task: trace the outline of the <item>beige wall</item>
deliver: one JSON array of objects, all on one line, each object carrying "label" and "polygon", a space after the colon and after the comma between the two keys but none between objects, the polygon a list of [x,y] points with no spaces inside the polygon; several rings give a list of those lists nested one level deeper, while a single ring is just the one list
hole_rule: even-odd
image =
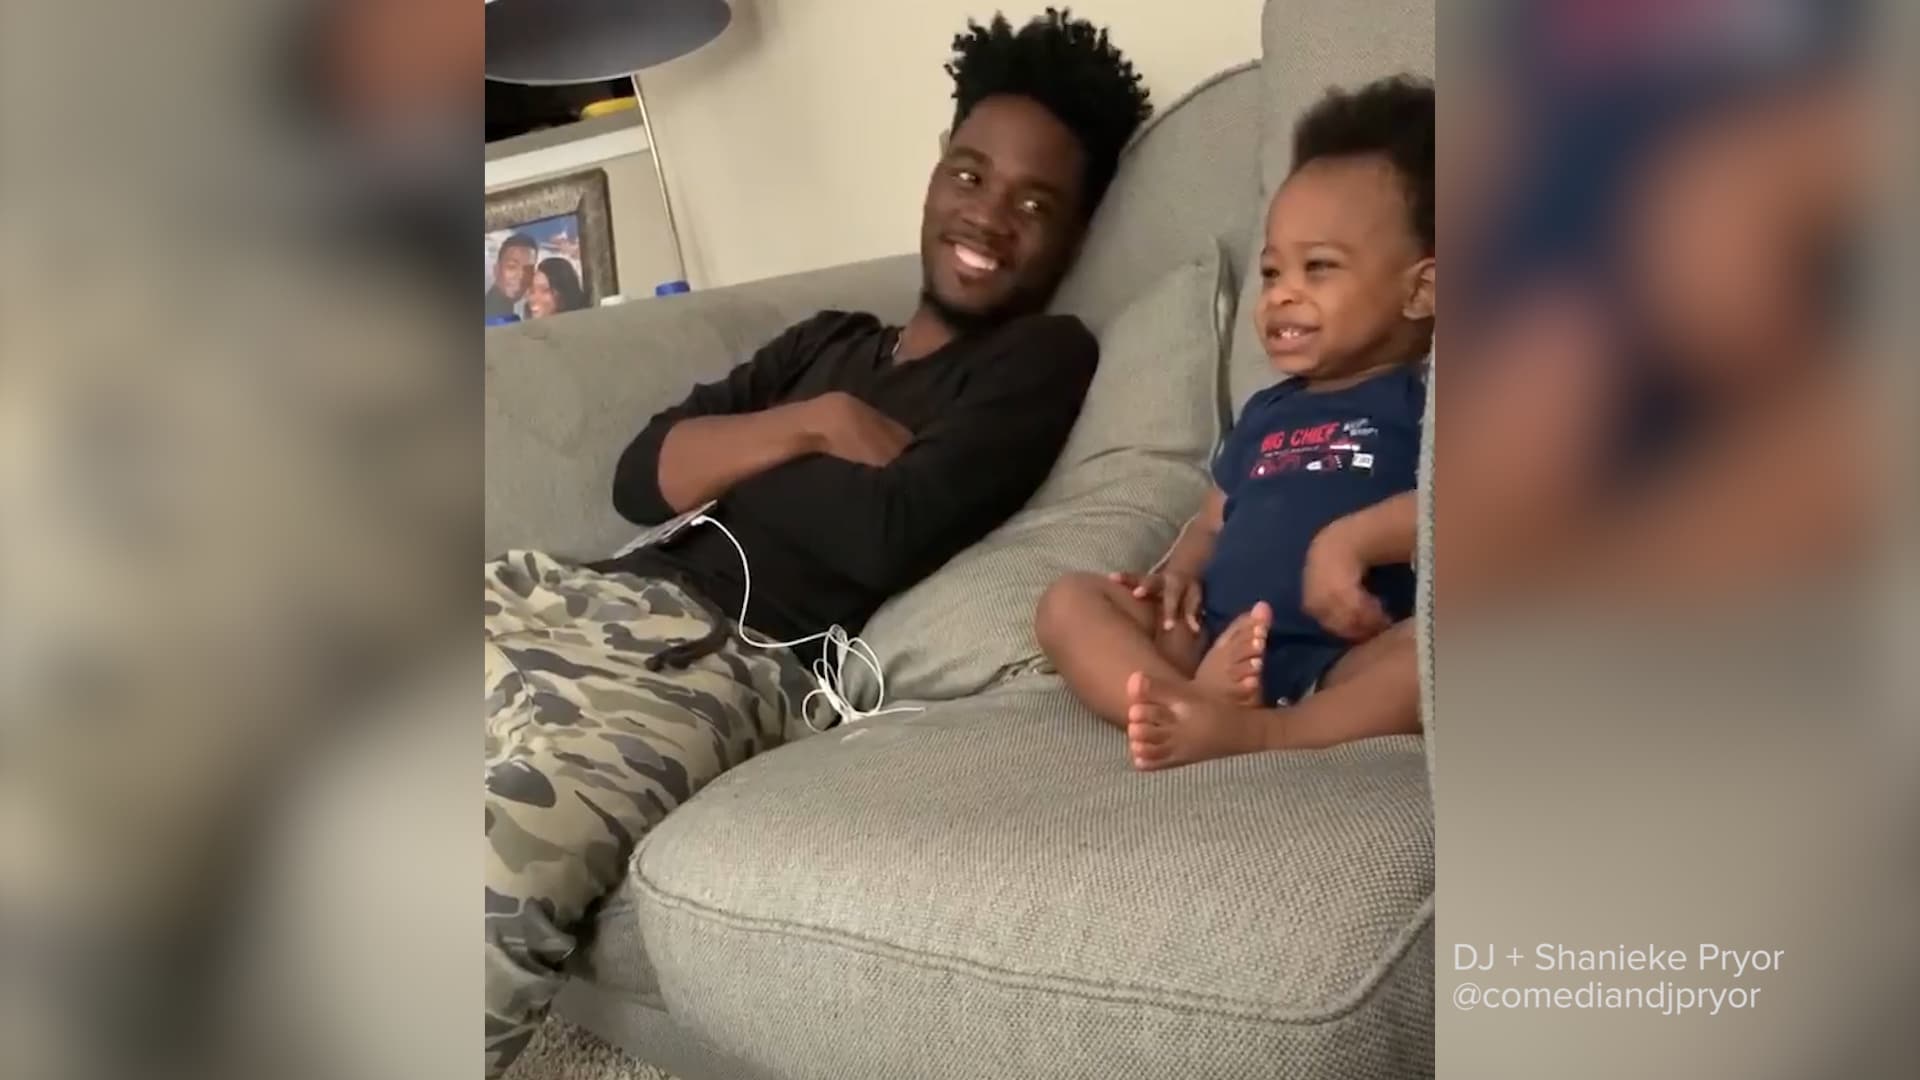
[{"label": "beige wall", "polygon": [[[711,287],[914,250],[924,184],[951,116],[951,81],[942,69],[953,38],[969,16],[984,17],[996,10],[996,0],[733,0],[734,23],[720,39],[697,53],[652,70],[644,76],[694,285]],[[1258,56],[1260,0],[1080,0],[1071,4],[1074,14],[1104,25],[1146,78],[1156,106],[1165,106],[1198,81],[1224,67]],[[652,280],[627,278],[625,245],[640,239],[622,226],[622,283],[628,296],[644,295]],[[998,0],[1012,21],[1020,22],[1046,7],[1044,0],[1020,5]],[[635,212],[635,201],[616,192],[615,218]]]}]

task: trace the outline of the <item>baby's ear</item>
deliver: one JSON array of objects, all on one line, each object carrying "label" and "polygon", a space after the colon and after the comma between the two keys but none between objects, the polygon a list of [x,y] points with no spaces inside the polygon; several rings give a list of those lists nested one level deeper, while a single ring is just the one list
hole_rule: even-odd
[{"label": "baby's ear", "polygon": [[1410,268],[1407,274],[1407,298],[1402,311],[1403,317],[1417,321],[1428,320],[1434,318],[1436,306],[1436,262],[1431,255],[1420,260]]}]

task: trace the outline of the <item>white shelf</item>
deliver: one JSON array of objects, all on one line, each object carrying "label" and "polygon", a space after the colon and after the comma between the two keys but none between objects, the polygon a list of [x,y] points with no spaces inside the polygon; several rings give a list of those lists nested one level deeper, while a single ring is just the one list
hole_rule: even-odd
[{"label": "white shelf", "polygon": [[613,158],[651,150],[637,110],[627,110],[612,115],[542,130],[487,144],[484,168],[484,187],[490,192],[539,178],[589,168]]}]

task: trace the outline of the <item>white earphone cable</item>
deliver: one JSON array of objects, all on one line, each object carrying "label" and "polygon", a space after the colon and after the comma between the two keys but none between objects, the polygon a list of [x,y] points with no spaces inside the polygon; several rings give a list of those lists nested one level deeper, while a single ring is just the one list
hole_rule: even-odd
[{"label": "white earphone cable", "polygon": [[[802,718],[816,733],[828,729],[814,726],[809,706],[816,696],[824,698],[844,724],[885,715],[920,712],[920,707],[899,706],[885,710],[885,680],[879,659],[869,644],[857,636],[851,636],[837,624],[823,632],[787,641],[757,641],[748,629],[746,620],[751,590],[751,571],[744,549],[735,536],[719,521],[703,513],[692,519],[691,524],[708,524],[718,528],[734,547],[741,561],[743,576],[741,609],[736,623],[737,633],[744,643],[763,649],[788,648],[823,640],[827,646],[811,668],[818,687],[806,695],[801,704]],[[844,695],[844,669],[849,656],[856,658],[872,672],[878,689],[875,707],[869,710],[857,708]]]}]

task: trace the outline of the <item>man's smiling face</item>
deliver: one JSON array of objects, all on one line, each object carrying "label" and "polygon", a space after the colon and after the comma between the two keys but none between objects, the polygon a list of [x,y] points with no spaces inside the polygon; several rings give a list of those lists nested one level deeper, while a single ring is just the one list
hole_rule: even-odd
[{"label": "man's smiling face", "polygon": [[534,266],[534,253],[531,249],[518,245],[509,245],[501,248],[497,256],[494,274],[495,286],[502,296],[510,300],[519,300],[525,293],[530,283]]},{"label": "man's smiling face", "polygon": [[1000,95],[980,100],[951,136],[930,181],[924,205],[921,249],[925,296],[950,324],[987,324],[1043,308],[1073,258],[1085,224],[1084,199],[1085,153],[1078,138],[1049,110],[1026,96]]}]

